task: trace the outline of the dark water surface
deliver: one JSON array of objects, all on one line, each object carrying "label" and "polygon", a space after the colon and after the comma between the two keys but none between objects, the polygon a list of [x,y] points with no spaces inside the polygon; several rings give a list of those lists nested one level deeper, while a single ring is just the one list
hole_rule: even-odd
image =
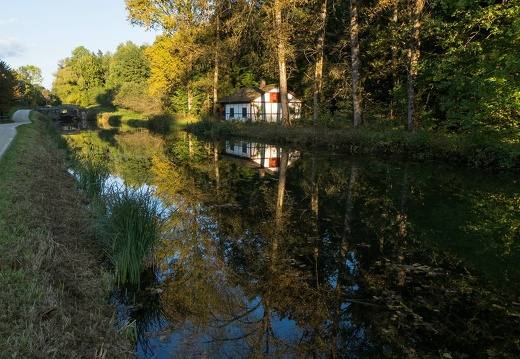
[{"label": "dark water surface", "polygon": [[168,210],[164,238],[156,254],[159,264],[157,273],[151,275],[141,292],[115,294],[120,306],[120,320],[138,328],[137,354],[141,358],[520,358],[520,186],[518,174],[495,174],[428,163],[409,163],[336,154],[318,154],[299,149],[283,149],[238,141],[223,143],[207,143],[185,136],[166,141],[162,150],[166,155],[139,162],[122,155],[131,164],[134,179],[136,168],[144,169],[147,184],[156,188],[156,195]]}]

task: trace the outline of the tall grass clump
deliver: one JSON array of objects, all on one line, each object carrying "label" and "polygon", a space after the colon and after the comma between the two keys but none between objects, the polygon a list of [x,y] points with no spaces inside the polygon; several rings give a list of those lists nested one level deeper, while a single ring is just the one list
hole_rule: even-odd
[{"label": "tall grass clump", "polygon": [[102,195],[104,185],[110,174],[108,169],[104,163],[94,158],[85,158],[75,161],[74,169],[74,173],[77,179],[80,189],[84,191],[88,198],[94,199]]},{"label": "tall grass clump", "polygon": [[106,196],[107,211],[104,226],[104,243],[107,254],[114,268],[118,282],[123,285],[128,284],[140,287],[141,274],[154,266],[154,250],[159,239],[161,227],[160,210],[160,203],[151,195],[150,190],[141,189],[137,190],[125,187],[121,190],[117,188],[107,191]]}]

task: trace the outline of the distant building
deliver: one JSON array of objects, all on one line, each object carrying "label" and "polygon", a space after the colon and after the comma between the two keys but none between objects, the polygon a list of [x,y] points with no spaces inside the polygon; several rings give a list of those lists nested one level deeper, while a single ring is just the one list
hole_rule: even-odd
[{"label": "distant building", "polygon": [[[277,122],[281,122],[281,101],[279,89],[276,85],[267,85],[262,87],[251,87],[243,88],[230,95],[219,100],[221,117],[223,119],[228,120]],[[298,119],[301,115],[301,102],[292,92],[288,92],[288,96],[290,119]]]}]

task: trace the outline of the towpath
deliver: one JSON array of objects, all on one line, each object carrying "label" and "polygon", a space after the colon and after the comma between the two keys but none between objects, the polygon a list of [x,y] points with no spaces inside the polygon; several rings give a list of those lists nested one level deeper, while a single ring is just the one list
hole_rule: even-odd
[{"label": "towpath", "polygon": [[15,112],[12,119],[15,122],[11,123],[0,124],[0,158],[2,157],[5,151],[8,147],[14,138],[16,134],[16,127],[20,125],[30,123],[29,114],[31,110],[19,110]]}]

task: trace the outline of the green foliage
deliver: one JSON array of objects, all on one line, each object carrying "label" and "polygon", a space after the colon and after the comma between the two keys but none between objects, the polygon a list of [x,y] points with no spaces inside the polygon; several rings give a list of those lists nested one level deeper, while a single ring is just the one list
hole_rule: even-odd
[{"label": "green foliage", "polygon": [[113,99],[113,104],[118,107],[127,109],[141,113],[144,115],[155,114],[160,112],[160,100],[149,95],[148,86],[144,83],[128,82],[124,82],[118,88]]},{"label": "green foliage", "polygon": [[119,284],[129,284],[139,287],[141,282],[141,274],[147,269],[153,265],[153,255],[160,236],[161,221],[159,204],[154,198],[150,190],[126,188],[120,189],[116,187],[108,190],[106,196],[107,210],[104,225],[104,241],[105,249],[115,269]]},{"label": "green foliage", "polygon": [[177,114],[187,115],[190,114],[196,115],[200,115],[202,111],[202,105],[205,97],[203,92],[197,89],[193,89],[192,91],[189,91],[185,88],[178,88],[174,93],[171,100],[172,110]]},{"label": "green foliage", "polygon": [[8,114],[11,107],[13,107],[18,97],[18,93],[16,77],[13,71],[6,62],[0,60],[0,116],[4,116]]},{"label": "green foliage", "polygon": [[46,100],[43,94],[42,80],[41,69],[35,66],[29,65],[18,68],[16,72],[18,80],[23,84],[22,89],[23,93],[22,94],[21,104],[28,107],[33,108],[37,106],[41,106],[46,104]]},{"label": "green foliage", "polygon": [[441,4],[447,20],[433,24],[433,30],[443,50],[436,56],[432,56],[426,67],[426,74],[436,87],[442,126],[451,130],[471,131],[485,128],[500,132],[519,125],[520,104],[518,70],[520,63],[520,57],[515,51],[505,51],[520,46],[520,20],[520,6],[515,1],[496,4],[476,5],[472,3],[457,2],[450,5]]},{"label": "green foliage", "polygon": [[104,85],[108,74],[108,65],[107,56],[98,51],[98,55],[81,46],[73,50],[71,57],[65,59],[61,62],[58,70],[55,75],[55,79],[53,83],[53,92],[58,96],[62,103],[67,103],[80,105],[85,107],[93,105],[101,105],[98,100],[103,98],[103,94],[106,90]]},{"label": "green foliage", "polygon": [[126,44],[120,44],[112,57],[110,58],[109,73],[107,80],[107,86],[110,87],[117,88],[126,83],[141,84],[145,84],[150,75],[150,70],[149,63],[144,54],[144,47],[139,47],[129,40]]},{"label": "green foliage", "polygon": [[74,173],[78,181],[80,189],[84,191],[88,197],[93,199],[98,198],[103,194],[104,185],[109,175],[109,172],[104,162],[91,156],[79,159],[78,157],[75,161]]}]

